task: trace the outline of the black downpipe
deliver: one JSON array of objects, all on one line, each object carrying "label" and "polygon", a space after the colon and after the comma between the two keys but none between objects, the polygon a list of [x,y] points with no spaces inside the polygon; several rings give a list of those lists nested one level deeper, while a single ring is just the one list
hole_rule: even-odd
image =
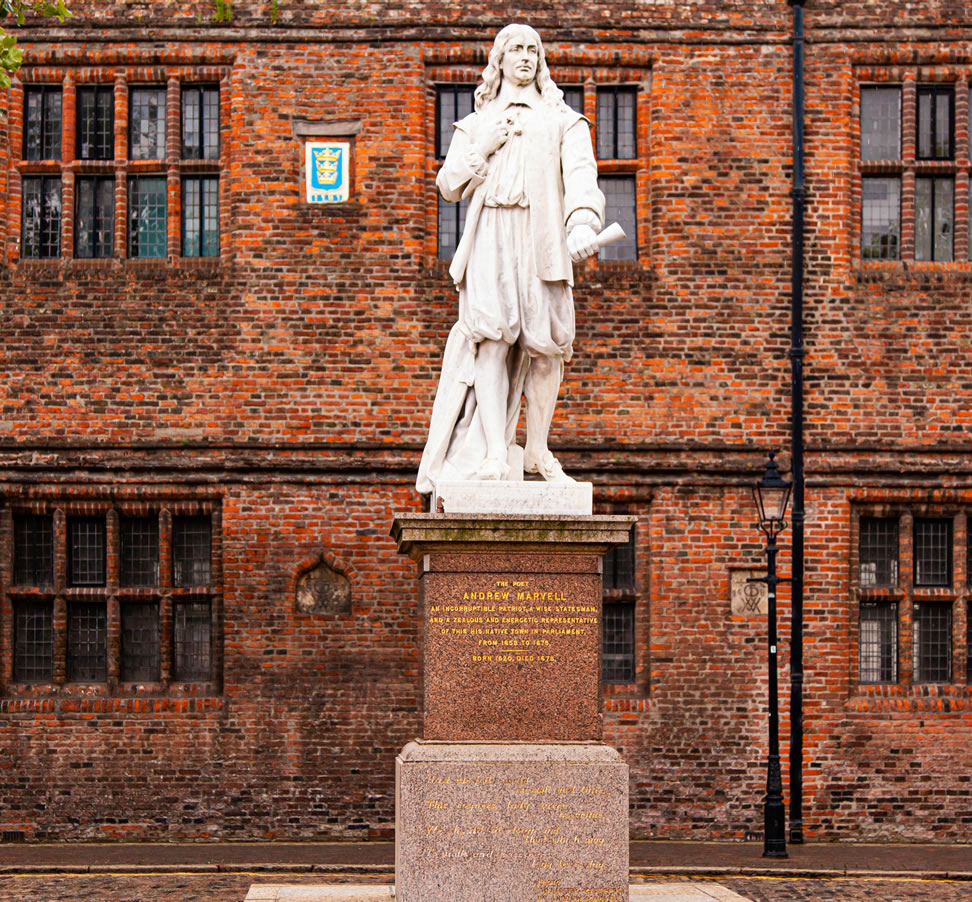
[{"label": "black downpipe", "polygon": [[804,222],[806,199],[804,171],[804,0],[788,0],[793,9],[793,123],[792,256],[791,301],[791,473],[793,484],[792,534],[792,617],[790,674],[791,686],[789,767],[790,801],[790,843],[803,843],[803,628],[804,564],[804,532],[805,528],[803,430],[804,393],[803,374],[804,347],[803,331]]}]

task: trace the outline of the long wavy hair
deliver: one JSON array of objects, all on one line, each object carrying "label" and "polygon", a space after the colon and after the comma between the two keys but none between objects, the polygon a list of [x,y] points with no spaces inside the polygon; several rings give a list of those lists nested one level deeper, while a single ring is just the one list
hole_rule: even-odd
[{"label": "long wavy hair", "polygon": [[528,25],[520,23],[510,23],[497,34],[489,54],[486,68],[482,72],[482,83],[477,88],[474,95],[476,112],[478,112],[498,95],[502,79],[502,60],[506,50],[516,33],[524,31],[536,41],[538,48],[538,62],[535,83],[543,100],[552,107],[565,111],[570,111],[563,99],[563,93],[552,80],[546,61],[542,42],[538,33]]}]

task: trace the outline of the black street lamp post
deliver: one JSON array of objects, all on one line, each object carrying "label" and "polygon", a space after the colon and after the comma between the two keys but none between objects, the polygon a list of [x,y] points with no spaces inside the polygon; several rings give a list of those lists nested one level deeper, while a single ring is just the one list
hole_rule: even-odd
[{"label": "black street lamp post", "polygon": [[778,680],[777,661],[777,585],[785,580],[776,575],[776,558],[779,550],[775,539],[786,526],[784,518],[792,485],[780,476],[774,452],[770,452],[767,466],[763,479],[752,489],[759,516],[759,526],[767,538],[767,574],[765,578],[757,578],[751,581],[765,582],[767,586],[768,605],[769,693],[769,752],[764,810],[764,857],[788,858],[785,837],[785,812],[783,798],[779,744]]}]

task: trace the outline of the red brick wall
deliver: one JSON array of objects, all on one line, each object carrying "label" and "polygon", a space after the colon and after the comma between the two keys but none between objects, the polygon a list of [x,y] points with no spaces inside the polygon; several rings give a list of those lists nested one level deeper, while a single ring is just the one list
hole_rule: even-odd
[{"label": "red brick wall", "polygon": [[[202,485],[223,499],[223,692],[208,698],[144,698],[72,691],[28,693],[0,684],[0,826],[35,839],[388,837],[393,821],[393,756],[420,731],[421,658],[413,567],[386,536],[394,512],[419,507],[412,487],[456,295],[434,249],[431,68],[474,79],[498,19],[495,4],[288,3],[271,28],[269,2],[235,2],[232,23],[211,24],[196,3],[71,4],[78,16],[65,26],[32,32],[23,78],[58,78],[74,65],[150,72],[206,66],[223,70],[222,255],[218,262],[18,261],[19,181],[7,152],[22,128],[17,86],[0,126],[7,248],[0,274],[0,491],[9,501],[38,487],[163,486],[189,495]],[[764,560],[747,487],[759,474],[766,447],[787,448],[789,419],[790,13],[787,3],[551,4],[521,11],[548,39],[552,65],[562,71],[649,72],[640,107],[645,166],[639,176],[640,262],[587,265],[576,282],[578,336],[551,439],[570,470],[595,482],[597,501],[638,513],[638,685],[606,691],[606,735],[630,763],[633,836],[737,838],[761,829],[766,725],[765,619],[729,616],[729,567]],[[809,838],[967,839],[972,797],[966,763],[972,724],[968,687],[866,693],[850,679],[855,646],[851,568],[851,497],[889,485],[925,491],[967,478],[971,402],[969,264],[861,265],[855,252],[860,200],[854,139],[856,68],[883,65],[956,75],[972,50],[953,29],[972,20],[972,3],[807,4],[807,502],[805,830]],[[297,120],[357,119],[353,201],[341,207],[303,206]],[[301,568],[322,556],[352,581],[350,614],[298,614],[293,584]],[[789,603],[781,599],[783,738],[787,733]],[[0,608],[9,644],[10,598]],[[789,570],[788,532],[780,564]]]}]

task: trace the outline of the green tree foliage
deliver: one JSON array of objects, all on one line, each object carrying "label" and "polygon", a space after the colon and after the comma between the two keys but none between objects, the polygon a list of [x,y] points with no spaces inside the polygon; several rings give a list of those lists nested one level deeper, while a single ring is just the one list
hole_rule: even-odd
[{"label": "green tree foliage", "polygon": [[[17,26],[24,26],[28,14],[57,18],[61,22],[71,14],[66,7],[65,0],[0,0],[0,21],[14,16]],[[12,74],[18,70],[22,62],[23,52],[17,45],[16,36],[0,26],[0,89],[9,87]]]}]

